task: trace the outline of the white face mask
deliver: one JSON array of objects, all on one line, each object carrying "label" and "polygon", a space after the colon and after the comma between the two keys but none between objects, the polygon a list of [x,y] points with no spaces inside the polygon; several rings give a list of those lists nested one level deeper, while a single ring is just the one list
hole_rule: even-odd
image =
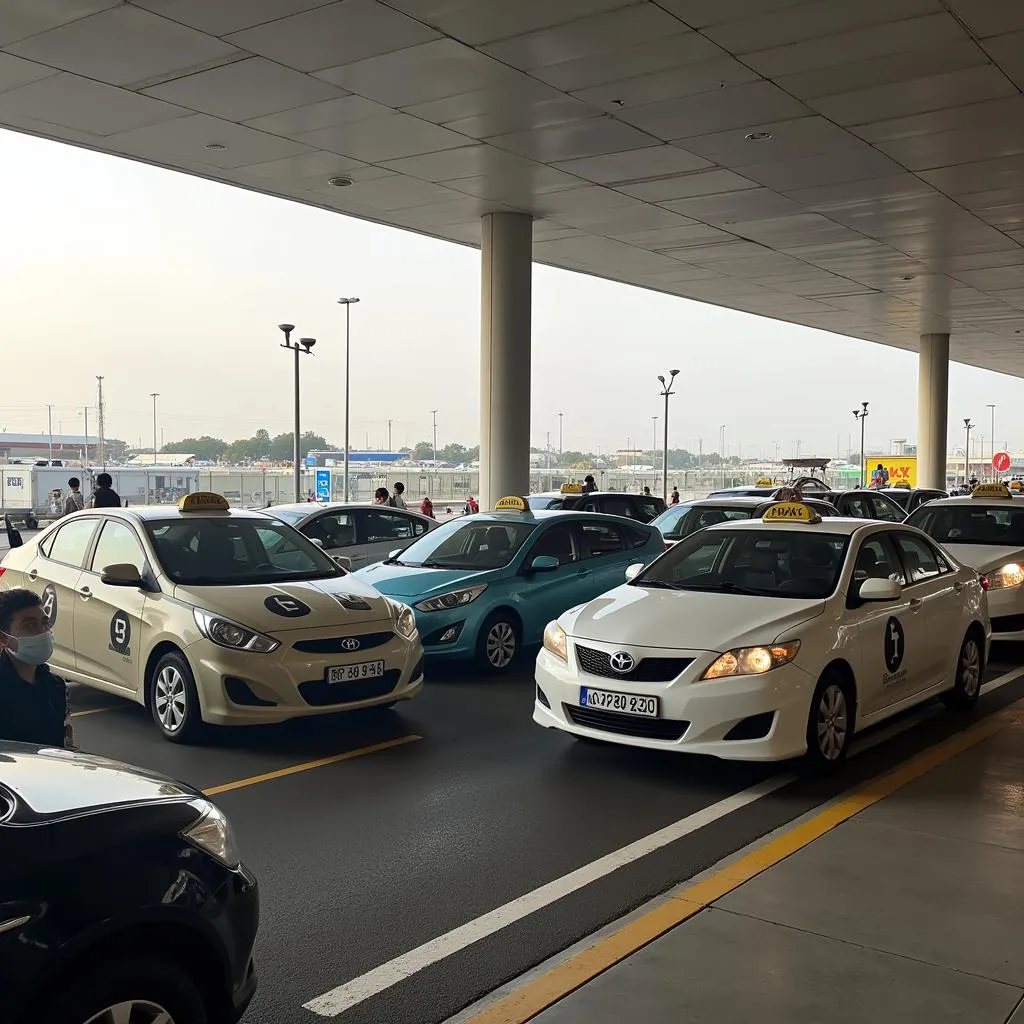
[{"label": "white face mask", "polygon": [[52,632],[48,631],[42,634],[22,637],[5,634],[10,639],[16,642],[18,648],[8,647],[12,657],[26,664],[37,666],[44,664],[51,658],[54,650],[54,640]]}]

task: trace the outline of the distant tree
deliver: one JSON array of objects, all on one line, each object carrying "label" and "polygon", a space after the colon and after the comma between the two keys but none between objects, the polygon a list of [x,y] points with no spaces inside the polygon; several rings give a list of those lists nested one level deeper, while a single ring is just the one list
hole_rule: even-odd
[{"label": "distant tree", "polygon": [[412,450],[411,456],[415,461],[432,460],[434,456],[433,441],[419,441]]},{"label": "distant tree", "polygon": [[[269,457],[275,461],[289,461],[293,456],[293,431],[276,435],[270,442]],[[311,450],[331,450],[332,447],[323,436],[307,430],[300,437],[300,457],[304,458]]]},{"label": "distant tree", "polygon": [[193,454],[199,461],[218,461],[229,446],[225,440],[206,435],[196,438],[190,437],[164,445],[161,450],[164,453]]},{"label": "distant tree", "polygon": [[124,440],[108,438],[104,440],[105,451],[107,458],[113,461],[121,461],[125,459],[129,451],[129,446]]}]

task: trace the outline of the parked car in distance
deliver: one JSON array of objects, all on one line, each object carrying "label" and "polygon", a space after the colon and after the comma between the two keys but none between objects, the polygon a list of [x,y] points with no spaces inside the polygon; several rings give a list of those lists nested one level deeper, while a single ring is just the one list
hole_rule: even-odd
[{"label": "parked car in distance", "polygon": [[666,509],[665,501],[660,497],[625,492],[605,491],[596,491],[585,494],[573,489],[564,489],[558,492],[547,492],[529,495],[526,502],[533,511],[554,510],[569,510],[621,516],[642,523],[649,523]]}]

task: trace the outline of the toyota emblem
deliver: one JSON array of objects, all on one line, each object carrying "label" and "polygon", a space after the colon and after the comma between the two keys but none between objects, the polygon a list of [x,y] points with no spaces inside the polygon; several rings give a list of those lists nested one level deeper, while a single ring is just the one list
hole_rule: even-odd
[{"label": "toyota emblem", "polygon": [[610,665],[613,670],[621,675],[629,672],[633,669],[635,664],[634,659],[628,652],[620,651],[611,655],[610,660]]},{"label": "toyota emblem", "polygon": [[342,649],[349,652],[358,650],[360,647],[360,642],[357,638],[346,638],[341,641],[341,645]]}]

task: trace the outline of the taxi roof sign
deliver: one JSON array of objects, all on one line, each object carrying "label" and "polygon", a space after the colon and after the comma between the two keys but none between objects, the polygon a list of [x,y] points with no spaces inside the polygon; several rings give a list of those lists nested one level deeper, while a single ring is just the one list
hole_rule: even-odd
[{"label": "taxi roof sign", "polygon": [[772,479],[766,477],[762,477],[757,479],[755,486],[760,487],[765,487],[774,485]]},{"label": "taxi roof sign", "polygon": [[912,489],[910,483],[902,480],[897,482],[893,486],[897,489]]},{"label": "taxi roof sign", "polygon": [[511,511],[524,513],[530,511],[529,506],[525,499],[519,496],[507,496],[498,500],[494,507],[494,511]]},{"label": "taxi roof sign", "polygon": [[976,486],[971,494],[971,498],[988,498],[1011,499],[1012,495],[1009,488],[1003,483],[995,482],[997,483],[983,483]]},{"label": "taxi roof sign", "polygon": [[211,492],[195,492],[183,496],[178,503],[178,509],[182,512],[204,512],[219,511],[223,512],[230,511],[230,505],[226,498],[219,494]]},{"label": "taxi roof sign", "polygon": [[771,506],[762,517],[762,522],[797,522],[811,524],[821,522],[821,517],[812,507],[800,502],[782,502]]},{"label": "taxi roof sign", "polygon": [[565,494],[582,494],[582,485],[578,483],[566,483],[562,485],[561,484],[560,493]]}]

